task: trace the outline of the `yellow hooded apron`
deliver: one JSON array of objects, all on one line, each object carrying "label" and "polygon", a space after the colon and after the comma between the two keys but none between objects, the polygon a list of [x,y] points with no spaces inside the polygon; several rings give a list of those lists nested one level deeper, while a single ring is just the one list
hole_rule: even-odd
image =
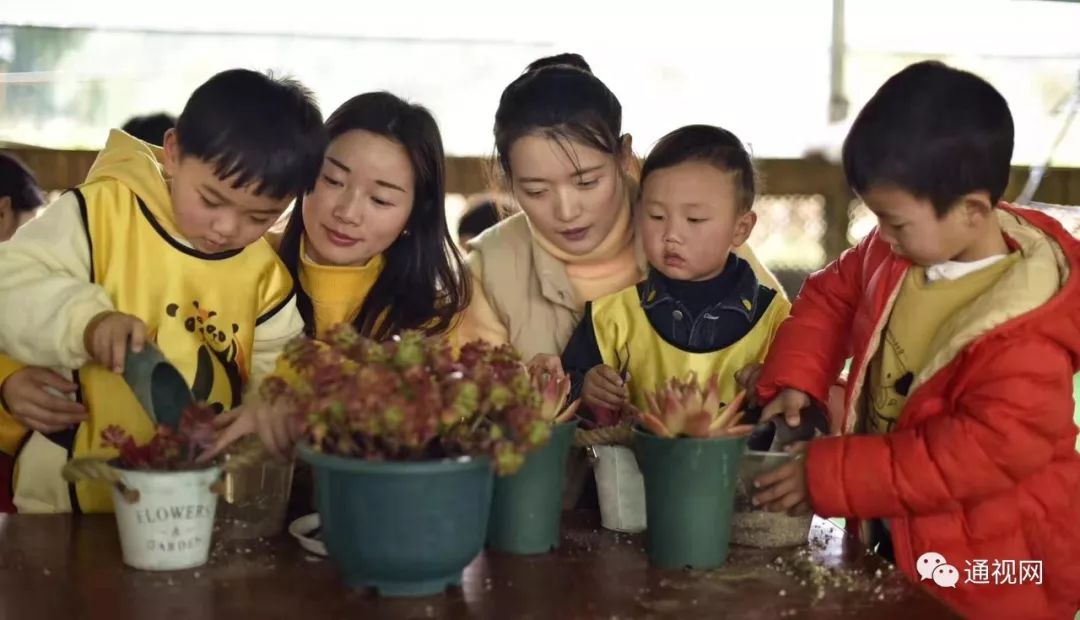
[{"label": "yellow hooded apron", "polygon": [[[181,242],[174,224],[169,190],[160,164],[161,150],[115,130],[89,173],[87,182],[74,190],[91,250],[91,281],[106,290],[117,311],[137,316],[147,324],[148,336],[185,377],[197,398],[223,411],[238,405],[248,378],[255,327],[286,305],[292,295],[292,278],[264,239],[240,250],[211,255],[201,253]],[[71,487],[68,507],[57,495],[59,468],[69,457],[114,456],[115,450],[102,448],[100,434],[105,427],[116,423],[142,443],[153,435],[153,424],[121,376],[91,362],[76,373],[80,399],[89,413],[89,419],[74,429],[45,436],[33,433],[18,452],[14,488],[17,506],[30,506],[36,511],[112,511],[110,487],[97,483],[79,483]]]}]

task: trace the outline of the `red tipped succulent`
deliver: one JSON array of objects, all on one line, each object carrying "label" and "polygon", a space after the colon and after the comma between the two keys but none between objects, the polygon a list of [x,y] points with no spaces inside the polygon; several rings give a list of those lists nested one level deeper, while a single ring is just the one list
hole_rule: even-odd
[{"label": "red tipped succulent", "polygon": [[719,376],[713,375],[703,386],[698,383],[696,375],[692,372],[684,382],[673,378],[654,392],[646,394],[647,410],[638,412],[640,424],[655,435],[668,438],[681,437],[704,438],[731,437],[749,435],[753,425],[741,424],[746,392],[740,392],[729,405],[721,402],[719,395]]},{"label": "red tipped succulent", "polygon": [[568,421],[573,418],[580,404],[580,400],[567,404],[571,389],[571,378],[564,373],[554,373],[535,367],[531,372],[531,379],[534,387],[541,397],[540,411],[542,418],[556,424]]},{"label": "red tipped succulent", "polygon": [[285,354],[296,378],[273,377],[264,383],[260,393],[270,401],[287,400],[295,407],[305,438],[315,451],[372,460],[420,460],[472,455],[489,455],[499,474],[513,473],[521,466],[526,453],[546,443],[552,423],[573,415],[573,408],[564,407],[569,385],[558,378],[531,378],[517,353],[507,345],[495,348],[484,342],[470,342],[456,352],[444,336],[427,338],[417,332],[407,332],[390,341],[380,343],[361,337],[350,324],[333,327],[323,343],[303,338],[288,345]]},{"label": "red tipped succulent", "polygon": [[195,464],[196,458],[213,444],[215,411],[204,404],[195,404],[185,410],[176,429],[163,425],[157,427],[153,436],[147,443],[140,445],[119,425],[108,425],[101,433],[102,446],[119,450],[118,463],[121,468],[140,470],[169,471],[192,469],[204,466]]}]

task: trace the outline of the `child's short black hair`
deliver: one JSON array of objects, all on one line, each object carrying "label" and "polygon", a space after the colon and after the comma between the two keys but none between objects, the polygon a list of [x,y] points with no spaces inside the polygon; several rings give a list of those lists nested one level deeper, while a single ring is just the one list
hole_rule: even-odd
[{"label": "child's short black hair", "polygon": [[128,119],[121,128],[130,135],[140,140],[161,147],[163,143],[164,135],[167,130],[175,127],[177,118],[163,111],[158,113],[138,116]]},{"label": "child's short black hair", "polygon": [[467,211],[461,216],[458,225],[458,237],[464,236],[475,237],[498,223],[500,211],[499,206],[495,200],[485,200]]},{"label": "child's short black hair", "polygon": [[867,103],[853,124],[843,146],[843,167],[849,183],[856,192],[863,193],[879,185],[895,186],[931,203],[939,217],[947,213],[962,196],[973,191],[987,191],[993,204],[1000,200],[1007,186],[1014,143],[1014,124],[1006,100],[994,87],[974,74],[949,67],[939,62],[928,61],[911,65],[890,78]]},{"label": "child's short black hair", "polygon": [[735,175],[738,212],[743,213],[752,208],[756,195],[757,178],[750,154],[739,139],[730,131],[710,125],[689,125],[670,132],[657,142],[644,161],[641,173],[641,187],[643,188],[648,175],[657,170],[692,161],[704,162]]},{"label": "child's short black hair", "polygon": [[240,188],[256,182],[255,193],[280,199],[306,193],[312,189],[322,164],[327,141],[322,117],[311,92],[295,80],[275,77],[244,69],[234,69],[219,73],[196,89],[187,102],[177,121],[176,132],[181,153],[213,164],[215,172],[222,179],[232,178],[233,187]]},{"label": "child's short black hair", "polygon": [[18,158],[7,153],[0,152],[0,197],[10,197],[12,210],[16,212],[32,211],[45,203],[45,196],[34,175]]}]

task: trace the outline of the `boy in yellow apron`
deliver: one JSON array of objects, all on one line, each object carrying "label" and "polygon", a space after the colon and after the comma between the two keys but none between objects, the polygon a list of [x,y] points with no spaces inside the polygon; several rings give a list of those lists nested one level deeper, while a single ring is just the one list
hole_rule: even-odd
[{"label": "boy in yellow apron", "polygon": [[754,226],[755,175],[750,156],[736,136],[715,126],[693,125],[676,130],[660,140],[644,161],[636,224],[651,269],[644,281],[586,305],[584,316],[563,353],[562,363],[589,410],[619,410],[628,403],[638,409],[645,407],[645,395],[670,378],[684,378],[693,371],[701,380],[718,373],[722,400],[729,403],[738,391],[735,374],[746,366],[762,361],[781,321],[787,316],[791,306],[782,292],[762,285],[750,264],[732,251],[746,242]]},{"label": "boy in yellow apron", "polygon": [[[62,196],[0,248],[0,349],[18,363],[70,371],[76,399],[86,412],[74,426],[54,428],[31,416],[12,417],[7,409],[0,411],[0,448],[17,456],[14,483],[15,503],[20,512],[112,511],[109,488],[91,483],[65,484],[60,477],[61,467],[73,456],[112,456],[114,451],[101,448],[100,431],[116,423],[141,442],[153,435],[153,424],[121,377],[127,346],[135,350],[153,342],[187,379],[196,397],[223,411],[239,404],[245,390],[270,371],[283,344],[303,330],[294,302],[292,278],[262,236],[297,195],[310,190],[320,169],[326,142],[320,113],[309,91],[297,83],[242,69],[219,73],[195,90],[161,149],[114,130],[83,184]],[[4,386],[29,371],[6,360]]]}]

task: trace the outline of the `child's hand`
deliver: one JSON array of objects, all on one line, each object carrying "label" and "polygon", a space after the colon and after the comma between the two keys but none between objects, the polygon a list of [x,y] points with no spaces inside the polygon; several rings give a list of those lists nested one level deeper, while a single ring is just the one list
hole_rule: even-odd
[{"label": "child's hand", "polygon": [[103,366],[121,374],[124,369],[125,359],[129,344],[133,352],[139,352],[143,349],[146,333],[145,322],[134,316],[115,311],[107,311],[98,314],[89,322],[84,333],[84,343],[91,358]]},{"label": "child's hand", "polygon": [[601,364],[594,367],[587,372],[585,376],[582,391],[583,402],[592,409],[603,408],[619,412],[628,400],[628,391],[617,371],[610,367]]},{"label": "child's hand", "polygon": [[300,427],[292,421],[291,409],[286,403],[272,404],[256,401],[236,408],[219,416],[215,424],[221,431],[213,446],[199,458],[199,461],[208,461],[220,454],[234,442],[251,433],[257,433],[268,451],[275,456],[285,459],[289,458],[293,444],[300,436]]},{"label": "child's hand", "polygon": [[774,512],[786,512],[791,515],[803,515],[811,513],[806,475],[806,465],[804,455],[807,442],[800,442],[787,447],[786,451],[798,453],[796,458],[785,464],[756,478],[753,485],[760,490],[753,498],[753,504]]},{"label": "child's hand", "polygon": [[10,414],[23,425],[33,430],[43,433],[49,433],[63,430],[86,420],[87,416],[83,405],[63,397],[57,393],[73,393],[78,389],[77,385],[58,374],[46,368],[26,367],[12,374],[3,383],[0,394]]},{"label": "child's hand", "polygon": [[760,422],[764,422],[777,415],[783,415],[788,425],[793,427],[799,424],[801,417],[801,410],[811,405],[811,397],[804,392],[787,387],[763,408]]},{"label": "child's hand", "polygon": [[763,365],[759,363],[751,363],[737,372],[735,376],[735,380],[737,384],[747,395],[747,405],[753,407],[757,405],[757,401],[756,386],[762,372]]}]

